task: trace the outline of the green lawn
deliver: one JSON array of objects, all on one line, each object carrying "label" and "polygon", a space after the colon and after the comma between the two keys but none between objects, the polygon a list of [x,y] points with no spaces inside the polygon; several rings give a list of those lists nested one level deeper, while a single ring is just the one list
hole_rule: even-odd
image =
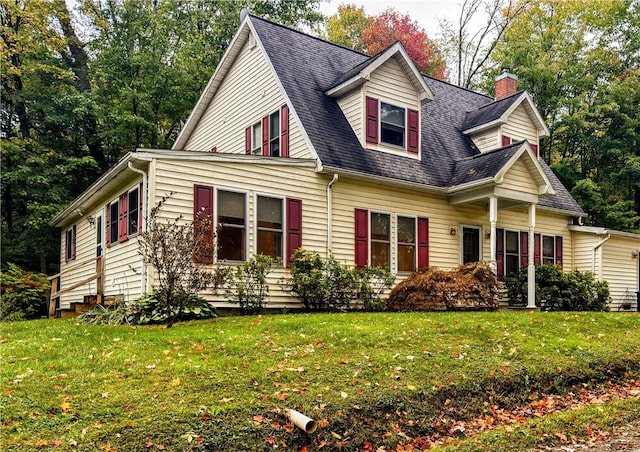
[{"label": "green lawn", "polygon": [[[227,317],[205,321],[176,324],[173,328],[88,326],[61,319],[0,324],[2,427],[0,445],[1,450],[29,450],[36,448],[63,450],[267,450],[297,450],[304,445],[310,450],[358,450],[411,443],[409,439],[434,434],[439,422],[469,419],[486,414],[491,406],[505,408],[526,403],[543,393],[562,393],[572,385],[628,380],[640,376],[640,315],[613,313],[498,312],[492,313],[377,313],[272,315],[260,317]],[[574,415],[584,417],[584,422],[614,422],[623,417],[640,417],[640,404],[629,401],[607,405],[609,421],[598,411],[580,410]],[[309,435],[291,427],[283,413],[285,408],[294,408],[320,421],[318,431]],[[517,444],[520,430],[528,448],[539,444],[527,424],[501,438],[508,444]],[[489,446],[496,440],[488,435],[474,439],[470,449]],[[564,414],[549,419],[559,430],[576,419],[563,421]],[[547,444],[555,440],[553,433],[546,438]]]}]

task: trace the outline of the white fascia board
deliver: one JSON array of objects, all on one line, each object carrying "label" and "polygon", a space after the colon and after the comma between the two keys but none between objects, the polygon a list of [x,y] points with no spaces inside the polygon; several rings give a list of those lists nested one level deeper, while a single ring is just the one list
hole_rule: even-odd
[{"label": "white fascia board", "polygon": [[152,149],[140,149],[132,156],[137,160],[149,161],[155,159],[210,162],[229,163],[256,164],[283,166],[316,167],[316,161],[312,159],[272,157],[268,156],[234,153],[214,153],[194,151],[150,150]]},{"label": "white fascia board", "polygon": [[382,54],[374,58],[372,62],[364,67],[360,72],[350,79],[331,89],[324,93],[332,97],[337,97],[358,87],[370,79],[372,73],[394,56],[399,55],[404,61],[410,73],[405,73],[412,81],[412,83],[417,90],[419,95],[420,101],[433,100],[434,96],[413,62],[400,42],[396,42],[385,50]]},{"label": "white fascia board", "polygon": [[179,134],[171,149],[182,149],[188,140],[199,121],[206,110],[235,59],[236,58],[231,56],[233,52],[238,53],[248,38],[249,32],[246,26],[249,20],[249,15],[243,21],[219,62],[214,72],[182,129]]},{"label": "white fascia board", "polygon": [[409,188],[417,191],[444,196],[446,196],[447,192],[444,188],[406,181],[385,177],[377,176],[350,170],[346,170],[341,168],[325,166],[319,172],[330,175],[337,173],[342,177],[359,180],[372,183],[379,185],[387,185],[402,188]]},{"label": "white fascia board", "polygon": [[73,201],[64,210],[49,221],[49,225],[56,227],[64,223],[66,218],[77,210],[99,191],[110,181],[117,176],[128,169],[128,163],[135,160],[132,155],[132,153],[128,153],[122,157],[118,163],[113,166],[97,180],[92,184]]},{"label": "white fascia board", "polygon": [[525,154],[534,166],[538,175],[542,181],[542,184],[538,184],[538,195],[552,195],[556,193],[550,181],[544,172],[537,158],[534,154],[528,142],[525,142],[503,167],[498,171],[494,179],[496,184],[501,184],[508,170]]},{"label": "white fascia board", "polygon": [[587,214],[583,212],[576,212],[568,210],[561,209],[540,205],[539,205],[535,208],[538,210],[542,210],[553,213],[562,214],[568,216],[575,217],[579,217],[586,218]]},{"label": "white fascia board", "polygon": [[636,233],[614,230],[612,230],[602,227],[584,226],[576,225],[570,225],[568,229],[572,231],[579,232],[588,233],[596,235],[608,235],[617,236],[634,239],[640,240],[640,234]]}]

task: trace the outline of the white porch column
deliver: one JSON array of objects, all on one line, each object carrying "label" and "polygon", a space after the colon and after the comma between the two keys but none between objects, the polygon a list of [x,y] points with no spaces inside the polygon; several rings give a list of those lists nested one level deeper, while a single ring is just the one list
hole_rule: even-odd
[{"label": "white porch column", "polygon": [[497,222],[498,206],[498,202],[497,197],[489,197],[489,208],[490,230],[490,267],[494,273],[497,273],[497,255],[496,251],[497,235],[496,228]]},{"label": "white porch column", "polygon": [[527,308],[536,309],[535,299],[536,295],[535,290],[535,267],[534,262],[535,242],[534,244],[535,236],[536,205],[532,202],[529,206],[529,220],[528,243],[528,285]]}]

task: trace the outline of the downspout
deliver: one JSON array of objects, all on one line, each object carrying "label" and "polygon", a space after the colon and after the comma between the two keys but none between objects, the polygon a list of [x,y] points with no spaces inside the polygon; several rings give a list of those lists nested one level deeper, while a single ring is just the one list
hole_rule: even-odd
[{"label": "downspout", "polygon": [[332,192],[331,190],[333,185],[338,179],[338,174],[334,172],[332,180],[328,184],[326,188],[327,215],[327,244],[326,257],[329,258],[332,250]]},{"label": "downspout", "polygon": [[[610,234],[609,234],[594,246],[592,252],[592,274],[597,275],[597,279],[600,281],[602,277],[602,257],[601,248],[610,238]],[[597,274],[596,273],[596,252],[600,252],[599,266]]]},{"label": "downspout", "polygon": [[[143,218],[142,228],[143,232],[146,231],[147,224],[146,220],[147,218],[148,192],[147,188],[148,186],[148,177],[146,172],[142,170],[138,169],[134,167],[131,161],[128,161],[128,168],[134,172],[142,175],[142,190],[144,194],[144,201],[142,205],[142,220]],[[141,296],[144,296],[147,288],[147,269],[143,259],[142,271],[141,276]]]}]

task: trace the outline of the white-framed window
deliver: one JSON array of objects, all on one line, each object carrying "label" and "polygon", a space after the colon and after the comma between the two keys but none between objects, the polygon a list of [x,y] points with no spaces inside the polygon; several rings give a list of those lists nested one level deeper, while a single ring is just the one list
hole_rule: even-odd
[{"label": "white-framed window", "polygon": [[406,109],[404,108],[381,101],[380,104],[380,141],[383,143],[404,148],[405,146],[406,134]]},{"label": "white-framed window", "polygon": [[243,192],[230,191],[219,188],[216,192],[216,203],[217,219],[216,224],[220,225],[217,237],[218,245],[217,260],[242,261],[246,260],[247,237],[247,194]]},{"label": "white-framed window", "polygon": [[74,225],[65,232],[65,261],[70,261],[76,259],[76,243],[77,227],[78,226]]},{"label": "white-framed window", "polygon": [[128,232],[128,236],[131,236],[137,234],[139,229],[139,204],[140,200],[139,193],[139,187],[136,187],[128,192],[128,209],[127,216]]},{"label": "white-framed window", "polygon": [[262,129],[262,125],[261,120],[252,126],[252,140],[251,153],[254,155],[261,155],[262,151],[261,152]]},{"label": "white-framed window", "polygon": [[541,256],[543,264],[552,264],[552,265],[556,264],[555,251],[556,246],[555,243],[555,236],[542,235],[541,242],[542,240],[542,249]]},{"label": "white-framed window", "polygon": [[273,157],[280,157],[280,110],[278,110],[269,115],[269,155]]},{"label": "white-framed window", "polygon": [[513,275],[517,275],[520,267],[521,256],[520,249],[520,232],[505,230],[504,243],[505,258],[504,256],[505,275],[509,276]]},{"label": "white-framed window", "polygon": [[397,241],[397,272],[412,272],[416,270],[417,266],[417,218],[413,217],[398,215],[396,219]]},{"label": "white-framed window", "polygon": [[284,198],[258,194],[256,197],[256,253],[269,256],[275,259],[283,259],[284,239]]},{"label": "white-framed window", "polygon": [[103,253],[104,241],[104,235],[103,212],[101,209],[96,215],[95,225],[96,227],[96,257],[100,257]]},{"label": "white-framed window", "polygon": [[391,229],[390,214],[384,213],[370,212],[370,266],[390,269],[391,249]]},{"label": "white-framed window", "polygon": [[109,239],[109,243],[112,244],[118,243],[119,211],[119,200],[114,201],[108,206],[109,212],[109,233],[108,231]]}]

